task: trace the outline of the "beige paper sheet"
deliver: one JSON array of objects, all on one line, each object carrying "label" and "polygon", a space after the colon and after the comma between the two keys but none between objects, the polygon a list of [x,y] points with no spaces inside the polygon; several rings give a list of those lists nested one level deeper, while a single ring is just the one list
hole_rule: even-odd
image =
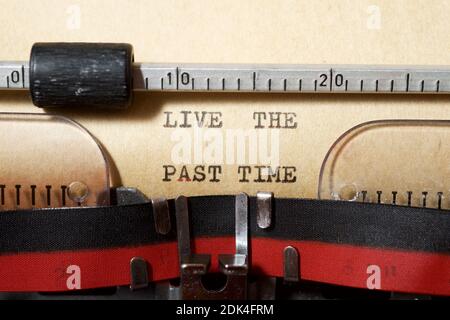
[{"label": "beige paper sheet", "polygon": [[[323,0],[319,1],[301,0],[229,0],[225,1],[197,0],[132,1],[118,0],[42,0],[38,1],[12,0],[0,0],[0,60],[27,60],[32,43],[39,41],[127,42],[134,45],[136,61],[143,62],[292,63],[362,64],[450,64],[450,1],[426,0]],[[69,116],[79,122],[97,137],[112,158],[114,183],[137,187],[150,196],[165,196],[209,194],[232,194],[243,191],[253,194],[257,191],[273,191],[279,196],[316,197],[321,164],[329,148],[338,137],[349,129],[363,122],[382,119],[448,119],[450,112],[449,98],[442,96],[424,96],[248,94],[137,93],[132,107],[125,111],[80,112],[75,110],[57,110],[58,114]],[[173,165],[172,151],[177,142],[170,140],[176,129],[164,128],[166,112],[178,113],[182,111],[222,112],[223,129],[251,129],[254,125],[253,112],[274,112],[295,113],[297,129],[280,129],[280,166],[294,166],[296,181],[292,183],[238,183],[237,165],[222,164],[221,182],[178,181],[176,174],[170,182],[164,182],[164,165]],[[32,106],[29,96],[20,93],[0,93],[0,112],[46,112]],[[194,129],[188,129],[187,134],[194,134]],[[179,174],[182,167],[176,166]],[[193,170],[193,164],[187,167]]]}]

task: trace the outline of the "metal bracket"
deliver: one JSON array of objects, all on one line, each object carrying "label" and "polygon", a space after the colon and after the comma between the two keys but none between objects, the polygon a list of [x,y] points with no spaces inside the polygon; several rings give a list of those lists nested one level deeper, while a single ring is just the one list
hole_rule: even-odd
[{"label": "metal bracket", "polygon": [[156,232],[163,235],[167,235],[171,229],[171,224],[169,210],[168,201],[164,198],[152,198],[151,200],[153,211],[155,227]]},{"label": "metal bracket", "polygon": [[257,223],[259,228],[263,229],[267,229],[271,226],[272,222],[272,211],[273,193],[271,192],[258,192],[256,196],[257,204]]},{"label": "metal bracket", "polygon": [[130,289],[133,291],[145,288],[147,288],[149,283],[148,273],[147,262],[146,260],[140,257],[133,257],[130,261],[130,276],[131,274]]},{"label": "metal bracket", "polygon": [[229,254],[219,255],[219,263],[221,272],[227,276],[227,281],[225,286],[221,289],[217,291],[206,290],[202,283],[202,276],[206,274],[209,268],[211,259],[210,255],[191,254],[190,240],[190,234],[188,204],[187,198],[183,196],[179,196],[175,202],[177,226],[178,247],[180,263],[181,283],[181,299],[247,299],[247,278],[249,266],[248,257],[248,196],[243,193],[236,196],[235,209],[236,254]]},{"label": "metal bracket", "polygon": [[286,246],[283,252],[284,260],[283,265],[284,263],[284,281],[292,283],[292,282],[296,282],[300,281],[300,272],[299,268],[300,264],[300,258],[297,249],[291,246]]}]

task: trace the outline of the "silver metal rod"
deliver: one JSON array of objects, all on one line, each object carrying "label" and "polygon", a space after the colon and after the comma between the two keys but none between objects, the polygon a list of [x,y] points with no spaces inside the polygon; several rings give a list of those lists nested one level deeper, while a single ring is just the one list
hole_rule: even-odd
[{"label": "silver metal rod", "polygon": [[[450,94],[450,66],[390,66],[350,65],[242,65],[198,64],[145,64],[135,63],[134,68],[134,90],[163,91],[202,91],[225,92],[248,92],[345,93],[407,93]],[[0,62],[0,90],[21,90],[29,88],[29,65],[27,61],[17,62]]]},{"label": "silver metal rod", "polygon": [[243,255],[248,256],[248,196],[244,193],[240,194],[236,195],[235,202],[235,231],[236,253],[238,255]]},{"label": "silver metal rod", "polygon": [[190,233],[190,227],[188,206],[188,202],[186,196],[179,196],[175,199],[176,219],[178,244],[178,246],[180,265],[185,258],[191,255],[191,249],[190,240],[191,242]]}]

